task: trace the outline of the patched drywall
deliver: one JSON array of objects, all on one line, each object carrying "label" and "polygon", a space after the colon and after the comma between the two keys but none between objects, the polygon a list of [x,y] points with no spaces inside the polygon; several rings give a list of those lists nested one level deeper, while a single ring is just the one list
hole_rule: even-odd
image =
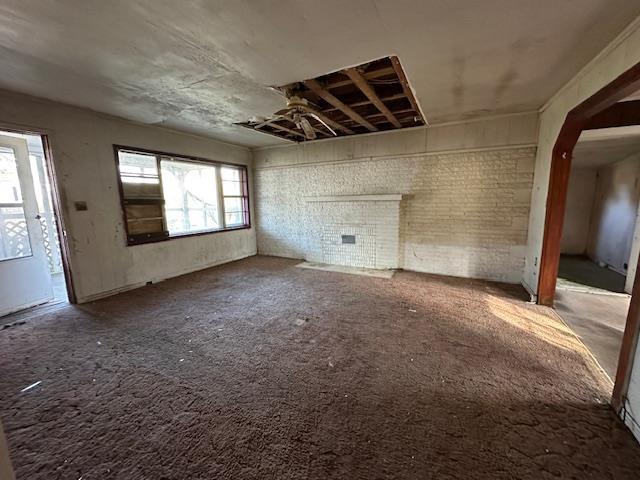
[{"label": "patched drywall", "polygon": [[[308,259],[313,251],[312,245],[322,227],[304,199],[327,195],[403,194],[400,204],[400,268],[418,271],[518,283],[522,276],[535,152],[533,145],[537,132],[537,114],[525,114],[431,128],[324,141],[288,147],[258,149],[254,151],[254,165],[258,247],[259,253]],[[378,223],[385,218],[368,219],[363,215],[354,219],[362,227]],[[393,216],[393,212],[377,211],[378,215]]]},{"label": "patched drywall", "polygon": [[586,253],[589,235],[589,230],[594,201],[596,182],[596,169],[587,168],[583,169],[572,169],[570,176],[569,183],[561,243],[561,254],[581,255]]},{"label": "patched drywall", "polygon": [[[176,239],[158,243],[126,247],[125,236],[117,180],[116,162],[114,156],[113,143],[242,164],[251,164],[251,152],[247,149],[204,138],[156,127],[145,126],[88,111],[28,97],[0,91],[0,126],[46,131],[49,135],[58,182],[63,199],[63,215],[66,226],[74,284],[79,301],[85,301],[131,288],[255,254],[256,248],[254,228],[249,229]],[[88,211],[75,211],[73,204],[77,201],[87,202]]]},{"label": "patched drywall", "polygon": [[431,123],[495,114],[537,109],[633,18],[640,13],[640,3],[627,0],[589,0],[530,2],[498,0],[428,0],[405,2],[394,0],[292,0],[264,1],[248,0],[181,2],[162,0],[112,0],[105,2],[32,2],[21,0],[4,0],[0,9],[0,87],[81,106],[151,124],[158,124],[247,145],[268,145],[280,140],[232,125],[255,116],[267,116],[284,107],[284,98],[267,88],[309,78],[392,54],[399,56],[425,115]]}]

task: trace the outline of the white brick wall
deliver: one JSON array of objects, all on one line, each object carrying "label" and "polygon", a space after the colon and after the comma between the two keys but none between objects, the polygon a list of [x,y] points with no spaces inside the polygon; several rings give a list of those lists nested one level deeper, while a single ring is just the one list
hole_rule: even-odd
[{"label": "white brick wall", "polygon": [[[378,157],[318,163],[312,162],[277,167],[278,154],[270,151],[269,159],[276,162],[261,162],[259,156],[255,164],[255,196],[258,251],[264,254],[317,260],[313,255],[322,236],[317,219],[305,200],[308,196],[375,194],[407,194],[400,204],[399,267],[417,271],[518,283],[522,277],[535,154],[534,147],[515,147],[436,154],[428,153],[389,157]],[[328,221],[324,227],[335,225],[336,221]]]},{"label": "white brick wall", "polygon": [[[370,198],[365,200],[357,197],[343,197],[337,196],[330,200],[316,201],[314,197],[307,197],[304,228],[311,240],[307,244],[304,258],[311,261],[340,265],[382,269],[397,268],[401,265],[399,254],[400,200],[377,200]],[[342,235],[355,235],[355,244],[342,244]]]}]

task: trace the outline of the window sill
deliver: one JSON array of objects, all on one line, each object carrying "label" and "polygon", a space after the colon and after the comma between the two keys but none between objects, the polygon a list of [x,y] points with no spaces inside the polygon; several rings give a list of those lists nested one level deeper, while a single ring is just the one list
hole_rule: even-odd
[{"label": "window sill", "polygon": [[169,241],[177,239],[207,235],[251,229],[251,225],[242,225],[242,226],[226,228],[227,229],[208,230],[170,235],[170,236],[162,238],[151,238],[147,240],[140,240],[131,244],[128,240],[126,245],[129,247],[147,244],[152,243],[157,243]]}]

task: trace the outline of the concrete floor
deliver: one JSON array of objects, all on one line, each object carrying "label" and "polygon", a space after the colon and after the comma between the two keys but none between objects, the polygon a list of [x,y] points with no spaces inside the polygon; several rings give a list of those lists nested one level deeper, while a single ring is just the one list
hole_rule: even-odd
[{"label": "concrete floor", "polygon": [[625,277],[609,269],[600,267],[585,256],[568,256],[562,255],[560,263],[560,268],[555,303],[556,311],[585,344],[612,381],[615,379],[620,348],[630,301],[630,296],[624,293],[615,293],[624,291]]},{"label": "concrete floor", "polygon": [[562,289],[557,289],[555,304],[556,311],[585,344],[612,381],[615,378],[619,354],[631,296],[618,296],[580,292]]},{"label": "concrete floor", "polygon": [[388,279],[296,268],[297,261],[258,256],[145,287],[92,303],[65,307],[0,332],[0,409],[18,478],[39,479],[323,479],[545,479],[549,478],[636,479],[640,466],[640,447],[608,406],[609,384],[583,346],[550,309],[529,304],[520,286],[403,272]]},{"label": "concrete floor", "polygon": [[58,273],[53,275],[52,276],[52,284],[54,296],[53,302],[68,302],[68,296],[65,282],[64,273]]},{"label": "concrete floor", "polygon": [[608,268],[599,266],[586,256],[578,255],[561,255],[558,278],[561,285],[578,289],[592,288],[609,292],[624,293],[624,289],[626,277]]}]

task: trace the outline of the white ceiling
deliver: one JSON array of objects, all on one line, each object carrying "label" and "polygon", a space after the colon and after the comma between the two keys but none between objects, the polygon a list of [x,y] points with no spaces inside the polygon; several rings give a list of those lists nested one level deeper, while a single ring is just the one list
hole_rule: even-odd
[{"label": "white ceiling", "polygon": [[633,155],[640,154],[640,126],[631,126],[584,131],[581,135],[573,153],[572,168],[596,168],[620,161]]},{"label": "white ceiling", "polygon": [[279,139],[232,125],[254,115],[267,116],[285,105],[283,98],[266,87],[305,79],[391,54],[398,54],[428,121],[435,123],[494,113],[524,111],[538,108],[640,13],[640,2],[625,0],[289,0],[76,0],[44,1],[4,0],[0,6],[0,87],[77,105],[147,123],[162,125],[249,146],[279,143]]}]

